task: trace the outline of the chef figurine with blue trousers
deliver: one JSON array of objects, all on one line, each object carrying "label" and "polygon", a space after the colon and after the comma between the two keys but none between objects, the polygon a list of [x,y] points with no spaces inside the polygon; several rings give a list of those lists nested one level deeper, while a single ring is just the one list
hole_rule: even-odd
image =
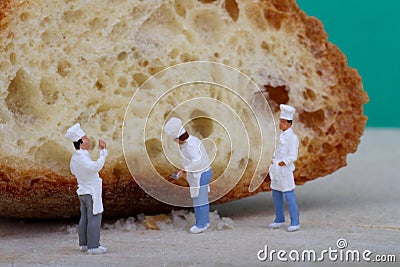
[{"label": "chef figurine with blue trousers", "polygon": [[182,126],[182,122],[179,118],[173,117],[165,124],[164,132],[172,137],[179,145],[182,158],[182,170],[177,173],[176,179],[180,177],[185,173],[187,174],[186,178],[190,187],[190,195],[193,200],[193,204],[196,222],[196,224],[190,228],[190,233],[197,234],[203,232],[210,226],[209,215],[209,202],[208,197],[209,189],[209,185],[212,175],[210,164],[210,160],[205,148],[201,141],[196,137],[188,134]]},{"label": "chef figurine with blue trousers", "polygon": [[291,128],[294,114],[296,109],[288,105],[280,104],[280,117],[279,128],[282,131],[279,138],[279,142],[275,151],[270,171],[271,184],[272,194],[274,203],[275,213],[276,216],[274,222],[269,224],[269,228],[278,228],[285,224],[284,207],[284,197],[285,195],[288,207],[291,221],[290,225],[287,230],[290,232],[300,230],[299,211],[294,190],[295,186],[293,172],[295,169],[294,163],[298,156],[298,152],[299,142],[298,138]]},{"label": "chef figurine with blue trousers", "polygon": [[90,140],[81,128],[79,122],[68,129],[65,136],[72,141],[76,150],[71,158],[70,165],[71,173],[76,177],[78,184],[77,192],[80,203],[80,209],[81,215],[78,228],[79,244],[81,252],[86,252],[90,255],[106,254],[106,248],[100,245],[100,232],[103,208],[102,197],[102,181],[98,173],[103,167],[108,153],[106,149],[106,144],[103,140],[99,140],[100,155],[96,162],[92,160],[88,151],[90,147]]}]

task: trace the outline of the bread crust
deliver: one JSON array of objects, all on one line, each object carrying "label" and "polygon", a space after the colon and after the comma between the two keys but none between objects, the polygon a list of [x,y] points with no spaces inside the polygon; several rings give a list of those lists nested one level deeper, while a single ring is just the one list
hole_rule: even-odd
[{"label": "bread crust", "polygon": [[[61,140],[64,131],[74,120],[91,121],[83,113],[76,113],[72,107],[79,107],[61,102],[60,98],[70,99],[62,92],[69,87],[61,84],[69,81],[82,89],[84,84],[69,76],[76,66],[69,61],[66,54],[58,53],[53,33],[39,30],[44,44],[31,46],[16,38],[23,38],[14,31],[15,24],[27,25],[36,18],[29,11],[39,5],[46,9],[45,2],[8,0],[0,2],[0,51],[5,61],[0,66],[0,84],[7,89],[1,93],[3,107],[0,114],[1,135],[5,141],[0,147],[2,154],[0,161],[0,217],[50,219],[79,217],[79,203],[75,191],[77,186],[75,178],[68,171],[69,158],[73,151],[65,146],[70,144]],[[255,31],[276,36],[285,36],[288,44],[263,43],[255,47],[256,51],[281,61],[270,51],[293,48],[303,55],[309,55],[292,64],[296,64],[296,72],[293,79],[307,79],[323,85],[324,92],[313,91],[312,84],[298,91],[295,83],[290,83],[290,75],[281,83],[271,78],[266,84],[247,68],[243,71],[261,86],[275,116],[277,116],[279,104],[289,104],[296,107],[298,113],[293,127],[300,140],[299,157],[296,162],[295,181],[297,185],[329,174],[346,165],[347,154],[356,152],[368,118],[363,113],[363,106],[369,99],[363,88],[361,77],[356,70],[348,66],[346,57],[335,45],[328,42],[326,33],[321,22],[316,18],[307,16],[293,0],[235,1],[184,1],[177,1],[167,7],[163,1],[158,1],[155,9],[146,9],[134,1],[125,5],[133,10],[129,19],[135,20],[135,12],[148,12],[147,20],[142,16],[137,16],[145,22],[153,20],[152,14],[171,9],[172,14],[176,13],[177,21],[186,21],[189,12],[203,8],[227,16],[220,19],[233,27],[241,28],[244,23],[251,24]],[[104,217],[128,216],[140,213],[152,214],[169,211],[172,207],[155,200],[144,192],[132,178],[124,160],[121,147],[122,111],[117,110],[117,105],[97,105],[109,81],[101,76],[94,86],[98,93],[93,103],[101,117],[114,116],[117,122],[111,130],[104,126],[93,126],[91,134],[95,136],[104,128],[112,141],[110,155],[100,175],[103,179]],[[23,137],[33,131],[42,131],[40,125],[51,119],[48,115],[41,115],[44,106],[20,103],[17,98],[25,93],[19,90],[35,83],[44,88],[59,88],[51,94],[54,98],[39,99],[46,104],[48,114],[60,114],[59,123],[53,125],[55,134],[37,139],[37,144],[30,145]],[[59,62],[55,77],[48,77],[49,87],[44,80],[37,82],[36,69],[40,61],[26,59],[20,49],[44,50],[50,55],[54,55]],[[140,70],[148,76],[166,67],[165,63],[152,59],[145,52],[157,52],[158,47],[151,47],[134,60],[135,66],[124,65],[134,70],[129,74],[134,78],[128,83],[137,88],[147,76],[140,76]],[[252,174],[246,173],[232,190],[215,203],[221,203],[238,199],[269,190],[269,176],[255,192],[248,191]],[[79,10],[79,4],[66,0],[64,4],[70,7],[62,17],[71,25],[87,16],[96,16],[85,10]],[[177,57],[172,53],[163,55],[171,65],[197,59],[195,54],[188,51]],[[223,50],[207,55],[206,60],[221,62]],[[68,32],[64,27],[65,33],[54,33],[68,39],[85,33]],[[93,19],[88,22],[93,32],[102,25],[102,21]],[[99,62],[100,70],[82,70],[82,72],[97,71],[107,76],[107,65]],[[50,12],[41,19],[43,28],[52,23]],[[118,54],[118,60],[122,62],[136,51],[130,50],[128,56],[122,52]],[[52,165],[48,157],[60,157],[61,166]],[[192,49],[204,56],[207,44]],[[315,67],[315,78],[307,78],[310,74],[307,68],[311,65]],[[240,60],[232,60],[228,63],[241,70]],[[132,92],[129,85],[125,92],[120,93],[127,99]],[[242,36],[237,36],[236,42],[249,41]],[[77,114],[63,121],[63,114]],[[44,68],[52,68],[51,64],[43,60]],[[120,25],[120,35],[125,34],[124,24]],[[165,18],[171,24],[175,23],[175,18]],[[137,30],[135,38],[141,38],[141,31]],[[127,83],[121,75],[119,85]],[[27,39],[34,43],[35,33]],[[86,36],[90,41],[93,37],[89,31]],[[26,95],[27,99],[35,99],[35,95]],[[101,53],[112,53],[105,48]],[[52,151],[44,150],[51,145]],[[88,59],[82,56],[81,63]],[[59,139],[52,141],[58,133]],[[72,48],[66,45],[64,51]],[[13,134],[14,129],[18,129],[18,133]],[[44,76],[50,73],[43,70]],[[92,76],[79,76],[84,79]],[[169,177],[167,172],[162,176]]]}]

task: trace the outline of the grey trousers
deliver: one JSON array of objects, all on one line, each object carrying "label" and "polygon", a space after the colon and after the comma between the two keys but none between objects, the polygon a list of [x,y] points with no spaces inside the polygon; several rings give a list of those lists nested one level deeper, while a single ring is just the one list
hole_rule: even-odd
[{"label": "grey trousers", "polygon": [[93,215],[93,203],[92,196],[88,194],[84,195],[80,195],[78,196],[80,203],[80,209],[81,215],[78,228],[79,244],[81,246],[86,246],[90,249],[100,247],[100,232],[102,216],[102,213]]}]

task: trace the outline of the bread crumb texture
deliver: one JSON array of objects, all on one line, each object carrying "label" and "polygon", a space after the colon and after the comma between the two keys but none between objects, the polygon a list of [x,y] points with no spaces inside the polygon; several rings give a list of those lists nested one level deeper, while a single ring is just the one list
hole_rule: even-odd
[{"label": "bread crumb texture", "polygon": [[[307,16],[297,5],[295,0],[207,0],[92,0],[88,1],[68,0],[51,1],[3,0],[0,4],[0,142],[0,216],[23,218],[67,218],[79,216],[79,203],[75,191],[78,185],[69,170],[69,161],[74,149],[70,141],[63,138],[67,128],[79,121],[91,140],[93,158],[98,155],[97,138],[106,139],[109,152],[106,164],[100,174],[103,179],[103,199],[106,217],[127,216],[140,213],[153,214],[173,208],[158,201],[145,193],[132,178],[125,161],[122,144],[122,128],[127,107],[133,95],[148,78],[165,68],[190,61],[209,61],[223,63],[239,70],[251,78],[263,92],[257,96],[250,92],[248,98],[266,97],[275,120],[279,118],[279,104],[288,104],[297,108],[293,127],[300,140],[299,156],[296,162],[295,179],[297,185],[329,174],[346,165],[346,155],[356,151],[367,120],[363,113],[363,105],[369,100],[357,70],[349,67],[345,55],[334,45],[328,42],[322,23],[316,18]],[[238,199],[269,189],[269,177],[254,193],[248,191],[251,175],[245,173],[236,186],[216,203]],[[190,133],[203,138],[213,135],[220,127],[205,119],[195,119],[188,125]],[[156,158],[162,149],[161,142],[155,135],[145,141],[149,156]],[[173,168],[162,161],[154,160],[156,169],[167,178]],[[212,107],[194,106],[186,116],[207,115]],[[197,93],[194,88],[171,97],[176,103]],[[223,170],[222,161],[212,163],[215,170],[214,180]],[[222,141],[218,151],[229,155],[231,148]],[[206,88],[207,96],[216,99],[225,97]],[[159,121],[149,121],[148,129],[160,130]],[[131,132],[132,138],[141,134],[141,128]],[[146,107],[152,103],[144,99],[138,104]],[[163,101],[164,108],[172,103]],[[233,104],[236,100],[222,99]]]}]

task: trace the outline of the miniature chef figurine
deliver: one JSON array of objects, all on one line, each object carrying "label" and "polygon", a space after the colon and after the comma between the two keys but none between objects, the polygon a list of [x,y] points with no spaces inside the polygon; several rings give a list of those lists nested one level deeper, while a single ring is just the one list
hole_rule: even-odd
[{"label": "miniature chef figurine", "polygon": [[186,171],[187,175],[187,180],[190,187],[190,195],[193,200],[193,204],[196,222],[196,224],[190,228],[190,232],[194,234],[200,233],[206,230],[209,226],[209,202],[208,198],[209,188],[209,184],[211,179],[212,173],[210,165],[210,160],[204,146],[200,140],[196,137],[188,134],[182,126],[182,122],[180,119],[173,117],[165,124],[164,132],[174,138],[174,141],[178,143],[179,145],[182,158],[182,163],[183,169],[172,176],[175,179],[180,178]]},{"label": "miniature chef figurine", "polygon": [[284,201],[283,196],[285,195],[290,215],[291,222],[288,228],[289,233],[300,229],[299,214],[298,207],[294,191],[295,186],[293,172],[295,169],[294,161],[297,159],[299,142],[298,138],[291,128],[292,124],[293,116],[295,112],[294,108],[290,106],[281,104],[280,107],[280,120],[279,127],[282,132],[281,132],[278,145],[274,154],[272,164],[270,171],[272,195],[275,209],[276,217],[273,223],[269,224],[269,228],[278,228],[285,223],[284,210]]},{"label": "miniature chef figurine", "polygon": [[91,160],[88,150],[90,147],[90,140],[81,128],[79,122],[67,130],[65,136],[72,141],[76,150],[71,159],[70,165],[71,173],[76,177],[78,184],[77,192],[80,203],[80,209],[81,215],[78,230],[80,251],[83,252],[87,251],[88,255],[106,254],[106,248],[100,245],[100,230],[103,210],[102,197],[102,181],[98,173],[104,165],[108,153],[106,149],[106,144],[103,140],[99,140],[100,156],[95,162]]}]

